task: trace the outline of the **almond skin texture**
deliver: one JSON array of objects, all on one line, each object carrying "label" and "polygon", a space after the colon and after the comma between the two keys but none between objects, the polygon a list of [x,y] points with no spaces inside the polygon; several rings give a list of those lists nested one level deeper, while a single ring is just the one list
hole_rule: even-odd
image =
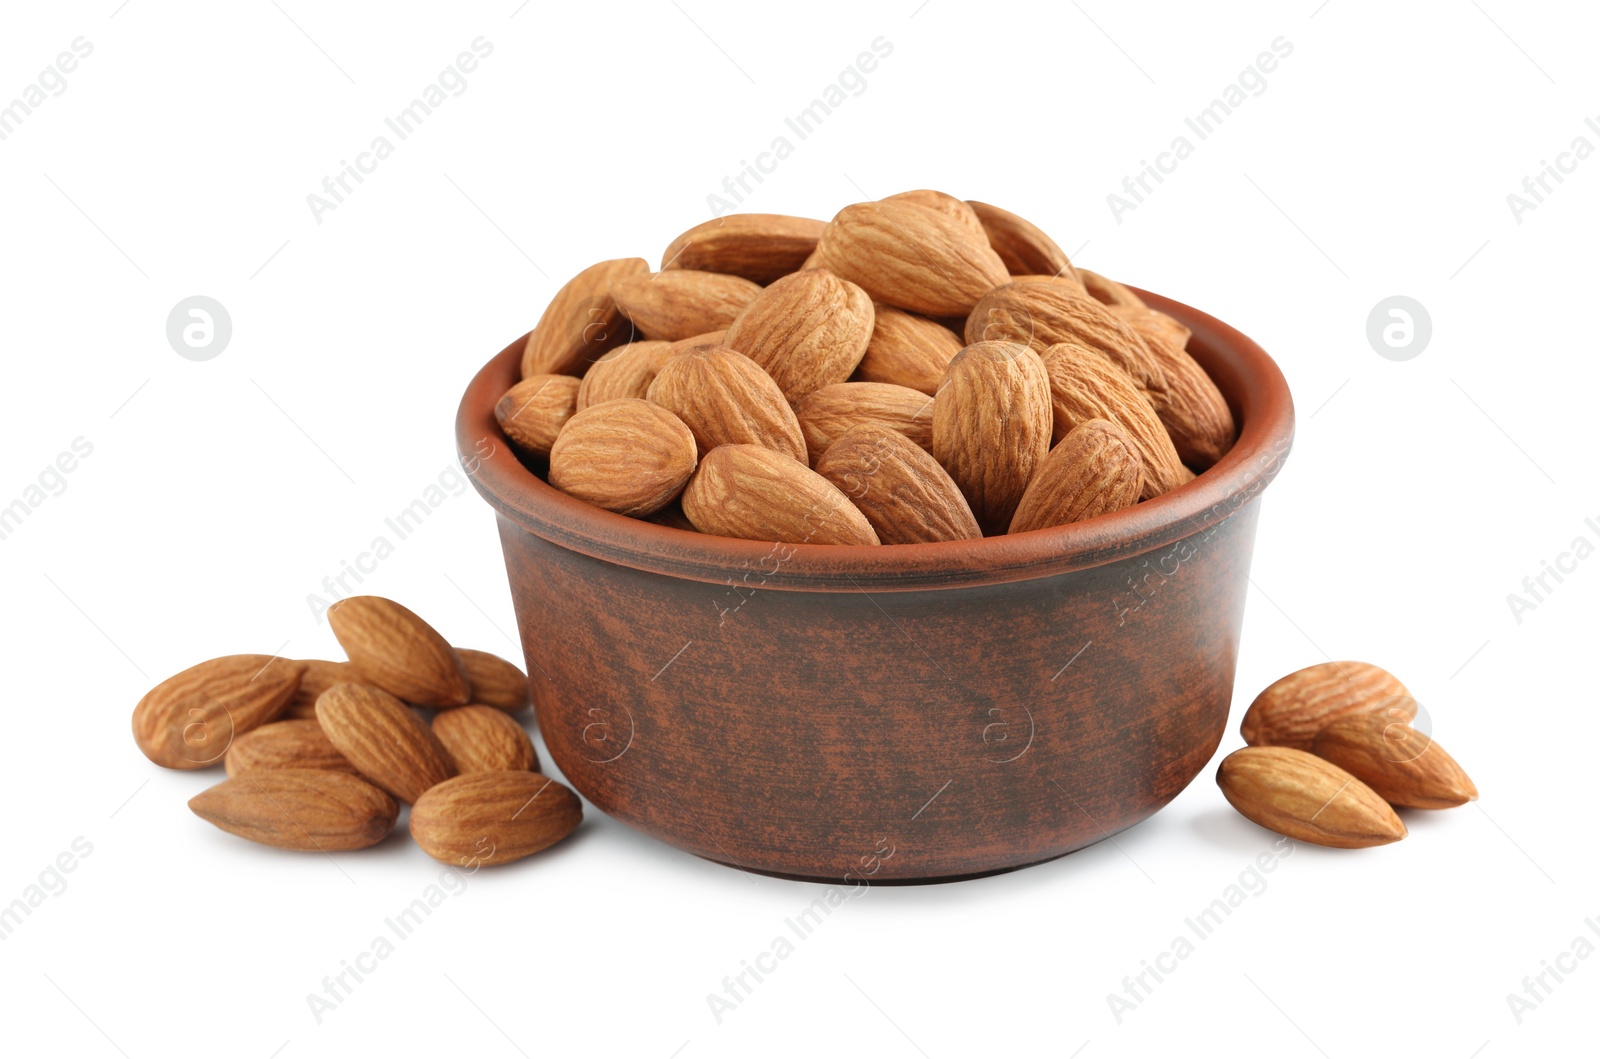
[{"label": "almond skin texture", "polygon": [[458,773],[449,755],[430,729],[400,700],[376,688],[357,684],[337,684],[318,699],[318,720],[331,742],[360,774],[406,803],[414,803],[423,792]]},{"label": "almond skin texture", "polygon": [[649,274],[649,265],[640,257],[599,262],[585,269],[567,282],[549,303],[524,348],[521,365],[522,377],[546,374],[581,375],[590,363],[608,350],[635,337],[627,321],[623,318],[611,293],[612,283],[625,277]]},{"label": "almond skin texture", "polygon": [[1012,276],[1035,275],[1076,277],[1076,272],[1067,256],[1057,244],[1040,229],[1020,216],[996,206],[969,200],[968,204],[979,220],[989,242]]},{"label": "almond skin texture", "polygon": [[432,720],[432,730],[461,773],[525,770],[535,769],[536,759],[534,748],[525,730],[505,712],[488,706],[471,705],[441,712]]},{"label": "almond skin texture", "polygon": [[410,610],[391,600],[376,596],[356,596],[332,603],[327,612],[330,627],[363,681],[415,705],[438,707],[465,705],[470,699],[470,686],[462,661],[443,636]]},{"label": "almond skin texture", "polygon": [[548,457],[552,445],[567,421],[576,411],[583,381],[569,375],[536,374],[524,378],[499,399],[495,407],[495,416],[502,430],[517,449],[525,453]]},{"label": "almond skin texture", "polygon": [[1241,723],[1240,734],[1250,746],[1285,746],[1309,751],[1318,732],[1340,718],[1354,714],[1379,713],[1388,722],[1410,723],[1418,713],[1416,700],[1399,680],[1385,670],[1363,662],[1343,661],[1317,664],[1286,675],[1264,689],[1251,704]]},{"label": "almond skin texture", "polygon": [[1093,350],[1129,375],[1140,390],[1161,390],[1165,382],[1156,358],[1133,328],[1087,294],[1074,280],[1060,279],[1012,281],[987,293],[968,317],[965,333],[968,343],[989,340],[1020,342],[1041,353],[1053,345],[1069,341]]},{"label": "almond skin texture", "polygon": [[872,424],[854,426],[834,440],[817,462],[816,471],[847,496],[869,521],[882,544],[901,544],[981,538],[982,533],[964,497],[952,479],[929,453],[896,430]]},{"label": "almond skin texture", "polygon": [[839,436],[857,425],[874,424],[899,432],[921,448],[931,453],[934,399],[919,391],[891,384],[866,382],[845,382],[823,387],[801,399],[794,408],[812,466]]},{"label": "almond skin texture", "polygon": [[1111,310],[1138,331],[1161,366],[1165,388],[1148,396],[1184,464],[1201,471],[1215,464],[1232,445],[1237,435],[1235,420],[1220,390],[1185,348],[1191,333],[1188,328],[1170,315],[1151,309],[1134,306],[1113,306]]},{"label": "almond skin texture", "polygon": [[874,305],[873,330],[865,353],[852,378],[857,381],[889,383],[914,389],[930,396],[936,393],[945,369],[963,346],[961,339],[940,323],[887,305]]},{"label": "almond skin texture", "polygon": [[1405,837],[1407,830],[1391,807],[1368,786],[1344,770],[1305,751],[1282,747],[1245,747],[1227,756],[1218,768],[1217,781],[1228,801],[1243,815],[1259,825],[1297,840],[1338,848],[1363,848],[1391,843]]},{"label": "almond skin texture", "polygon": [[1028,483],[1049,452],[1052,427],[1049,379],[1039,358],[1021,344],[1000,342],[982,342],[967,347],[950,363],[934,403],[933,455],[960,488],[980,526],[987,535],[1005,534]]},{"label": "almond skin texture", "polygon": [[398,816],[398,806],[392,797],[356,775],[323,769],[286,768],[249,771],[239,774],[193,797],[188,804],[195,814],[223,830],[255,842],[279,848],[303,851],[334,852],[365,848],[379,843],[391,832]]},{"label": "almond skin texture", "polygon": [[677,269],[643,276],[633,276],[615,283],[611,290],[621,309],[646,338],[674,341],[726,328],[734,319],[762,290],[761,286],[741,277],[697,270]]},{"label": "almond skin texture", "polygon": [[257,728],[236,738],[229,748],[224,761],[227,774],[232,777],[251,770],[291,768],[332,770],[355,774],[357,770],[334,746],[315,719],[277,721]]},{"label": "almond skin texture", "polygon": [[819,220],[772,214],[733,214],[697,225],[675,238],[663,254],[661,268],[697,270],[739,276],[763,285],[802,268],[806,259],[813,253],[826,222]]},{"label": "almond skin texture", "polygon": [[919,189],[886,196],[882,202],[908,203],[921,206],[941,214],[961,227],[974,234],[981,235],[987,240],[985,228],[971,204],[947,193],[929,189]]},{"label": "almond skin texture", "polygon": [[1460,765],[1429,736],[1401,722],[1388,722],[1379,713],[1343,717],[1327,726],[1315,738],[1312,753],[1350,772],[1392,805],[1424,809],[1450,808],[1478,799],[1477,789]]},{"label": "almond skin texture", "polygon": [[571,834],[582,820],[582,805],[576,795],[561,784],[528,770],[465,774],[432,788],[412,809],[409,826],[413,839],[429,856],[448,864],[474,868],[508,863],[545,849]]},{"label": "almond skin texture", "polygon": [[360,677],[351,663],[316,659],[302,661],[304,667],[297,690],[280,716],[284,719],[315,719],[315,703],[320,694],[335,683],[346,682],[359,682]]},{"label": "almond skin texture", "polygon": [[1076,271],[1077,277],[1088,293],[1098,301],[1108,306],[1125,306],[1143,308],[1146,304],[1132,290],[1118,282],[1086,269],[1079,267]]},{"label": "almond skin texture", "polygon": [[1067,524],[1121,509],[1137,502],[1142,488],[1142,461],[1125,430],[1110,421],[1094,418],[1079,425],[1053,447],[1030,482],[1018,506],[1008,532],[1017,533]]},{"label": "almond skin texture", "polygon": [[691,429],[669,411],[648,401],[624,398],[591,406],[571,418],[551,450],[549,484],[593,505],[634,517],[650,514],[675,499],[695,469],[697,449]]},{"label": "almond skin texture", "polygon": [[526,708],[530,702],[528,678],[516,665],[491,653],[457,647],[456,651],[462,662],[469,680],[471,700],[473,704],[491,706],[509,713],[516,713]]},{"label": "almond skin texture", "polygon": [[132,717],[133,735],[142,752],[154,763],[172,769],[198,769],[221,763],[233,739],[280,716],[298,687],[305,664],[271,656],[251,654],[214,658],[173,675],[149,691],[137,704]]},{"label": "almond skin texture", "polygon": [[692,431],[698,451],[705,454],[721,444],[758,444],[803,461],[806,452],[799,422],[777,383],[750,358],[724,345],[699,346],[676,355],[664,366],[649,390],[649,400],[676,415]]},{"label": "almond skin texture", "polygon": [[612,399],[627,398],[643,399],[661,366],[672,353],[673,343],[656,340],[641,340],[614,349],[600,358],[583,377],[577,395],[575,411]]},{"label": "almond skin texture", "polygon": [[1149,499],[1192,480],[1193,476],[1182,464],[1168,434],[1144,394],[1138,390],[1128,376],[1091,349],[1071,342],[1049,347],[1043,354],[1043,363],[1048,375],[1056,439],[1062,439],[1079,425],[1093,419],[1109,419],[1124,430],[1139,453],[1143,464],[1142,498]]},{"label": "almond skin texture", "polygon": [[774,379],[788,401],[793,402],[826,384],[847,381],[862,359],[873,331],[872,301],[860,287],[822,269],[808,269],[775,281],[745,308],[728,328],[724,343],[749,357]]},{"label": "almond skin texture", "polygon": [[873,545],[879,542],[869,522],[835,486],[800,462],[765,447],[753,445],[723,445],[708,453],[683,494],[683,509],[690,522],[702,533],[771,542],[849,545]]},{"label": "almond skin texture", "polygon": [[853,204],[840,211],[825,229],[817,246],[821,261],[833,273],[862,287],[874,301],[930,316],[967,316],[987,291],[1006,282],[1009,273],[982,233],[941,212],[905,200]]},{"label": "almond skin texture", "polygon": [[678,340],[671,343],[667,354],[663,361],[683,351],[705,345],[725,345],[726,329],[715,331]]}]

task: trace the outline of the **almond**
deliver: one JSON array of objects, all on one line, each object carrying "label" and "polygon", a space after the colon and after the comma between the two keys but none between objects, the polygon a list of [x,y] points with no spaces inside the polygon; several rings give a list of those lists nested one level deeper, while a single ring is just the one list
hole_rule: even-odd
[{"label": "almond", "polygon": [[188,801],[189,807],[197,815],[221,829],[254,842],[289,850],[333,852],[365,848],[379,843],[391,832],[399,809],[393,798],[356,775],[324,769],[282,768],[244,772],[206,790]]},{"label": "almond", "polygon": [[1144,469],[1142,496],[1146,500],[1191,481],[1193,475],[1184,468],[1169,437],[1148,400],[1127,375],[1090,348],[1070,342],[1048,347],[1042,357],[1048,375],[1056,438],[1060,439],[1080,424],[1093,419],[1107,419],[1122,427],[1140,454]]},{"label": "almond", "polygon": [[987,291],[1007,281],[1006,268],[983,234],[944,214],[909,201],[886,201],[854,204],[840,211],[825,228],[817,246],[823,264],[837,276],[861,286],[875,301],[930,316],[966,316]]},{"label": "almond", "polygon": [[460,773],[536,769],[536,753],[527,732],[505,712],[488,706],[470,705],[442,712],[435,716],[431,726],[434,734],[449,754]]},{"label": "almond", "polygon": [[363,681],[413,704],[437,707],[464,705],[470,700],[470,685],[462,662],[445,638],[409,609],[391,600],[376,596],[354,596],[334,603],[327,611],[330,627]]},{"label": "almond", "polygon": [[1007,532],[1016,533],[1062,525],[1122,509],[1137,502],[1142,488],[1142,461],[1130,438],[1121,427],[1105,419],[1091,419],[1075,427],[1050,451],[1026,488]]},{"label": "almond", "polygon": [[667,354],[662,362],[683,351],[705,345],[726,345],[725,338],[728,330],[724,329],[706,333],[675,341],[671,343]]},{"label": "almond", "polygon": [[1392,805],[1426,809],[1451,808],[1477,799],[1477,789],[1460,765],[1430,737],[1402,722],[1388,720],[1380,714],[1348,715],[1329,724],[1317,734],[1311,752],[1356,776]]},{"label": "almond", "polygon": [[1267,687],[1255,698],[1242,720],[1240,734],[1250,746],[1277,745],[1309,750],[1318,732],[1336,720],[1351,714],[1379,713],[1386,721],[1408,723],[1417,715],[1417,701],[1397,678],[1379,667],[1362,662],[1346,661],[1321,663],[1288,674]]},{"label": "almond", "polygon": [[800,462],[760,445],[722,445],[707,454],[683,494],[683,511],[700,532],[730,537],[774,542],[846,545],[871,545],[879,543],[870,523],[835,486]]},{"label": "almond", "polygon": [[1185,349],[1191,331],[1170,315],[1145,307],[1122,305],[1111,309],[1139,332],[1160,365],[1165,383],[1163,390],[1150,392],[1149,398],[1183,462],[1201,471],[1214,465],[1231,446],[1237,435],[1235,420],[1218,386]]},{"label": "almond", "polygon": [[1283,747],[1245,747],[1227,756],[1218,768],[1217,781],[1228,801],[1243,815],[1259,825],[1297,840],[1338,848],[1363,848],[1391,843],[1405,837],[1407,830],[1391,807],[1368,786],[1344,770],[1305,751]]},{"label": "almond", "polygon": [[466,867],[492,866],[512,862],[551,846],[572,833],[582,821],[582,804],[567,787],[538,773],[523,771],[470,773],[437,785],[413,806],[409,824],[412,837],[428,855],[444,863]]},{"label": "almond", "polygon": [[950,364],[935,399],[932,453],[960,488],[985,534],[1004,534],[1030,479],[1049,451],[1051,434],[1050,383],[1040,359],[1021,344],[985,341],[966,347]]},{"label": "almond", "polygon": [[946,367],[964,345],[958,336],[938,322],[885,305],[874,305],[873,329],[864,355],[853,377],[860,381],[887,383],[909,387],[931,396],[936,393]]},{"label": "almond", "polygon": [[491,706],[510,713],[518,712],[528,707],[530,699],[528,678],[516,665],[491,653],[457,647],[456,652],[466,672],[471,690],[471,703]]},{"label": "almond", "polygon": [[987,240],[985,228],[971,204],[949,194],[929,189],[918,189],[887,196],[879,201],[908,203],[921,206],[939,213],[973,234],[982,236]]},{"label": "almond", "polygon": [[333,686],[318,699],[318,721],[331,742],[362,775],[406,803],[414,803],[423,792],[457,773],[451,758],[434,734],[403,701],[373,686],[346,683]]},{"label": "almond", "polygon": [[802,268],[805,261],[814,251],[825,221],[781,215],[752,213],[729,215],[699,224],[675,238],[663,254],[661,270],[684,269],[736,275],[763,285]]},{"label": "almond", "polygon": [[674,341],[727,327],[745,306],[761,293],[762,287],[742,277],[703,271],[682,269],[626,278],[612,285],[612,294],[625,314],[646,337]]},{"label": "almond", "polygon": [[549,484],[573,496],[624,515],[642,516],[660,509],[676,497],[695,469],[697,452],[694,437],[689,428],[669,411],[648,401],[624,398],[593,405],[572,417],[551,449]]},{"label": "almond", "polygon": [[337,749],[322,730],[318,721],[313,718],[276,721],[259,727],[236,738],[228,750],[224,760],[227,775],[234,776],[251,770],[289,768],[334,770],[354,774],[357,770]]},{"label": "almond", "polygon": [[794,408],[812,466],[837,437],[853,427],[865,424],[882,426],[902,434],[924,450],[932,451],[933,411],[934,399],[917,390],[888,383],[862,382],[844,382],[822,387],[801,399]]},{"label": "almond", "polygon": [[1098,352],[1111,364],[1125,371],[1142,390],[1160,390],[1164,383],[1160,366],[1137,332],[1085,292],[1079,284],[1064,277],[1058,279],[1012,281],[987,293],[968,317],[965,334],[969,343],[990,340],[1022,342],[1040,353],[1051,346],[1064,342],[1073,342]]},{"label": "almond", "polygon": [[154,763],[172,769],[197,769],[220,763],[234,738],[280,716],[297,689],[305,664],[267,655],[249,654],[217,657],[189,668],[161,682],[140,700],[132,715],[132,732],[142,752]]},{"label": "almond", "polygon": [[863,357],[873,330],[873,306],[863,289],[823,269],[808,269],[775,281],[748,305],[728,327],[724,343],[751,358],[775,380],[787,399],[792,402],[824,385],[847,380]]},{"label": "almond", "polygon": [[678,354],[665,365],[649,389],[649,400],[677,416],[692,431],[698,451],[705,453],[722,444],[759,444],[799,460],[805,460],[805,444],[795,415],[776,382],[750,358],[726,346],[711,345],[696,347]]},{"label": "almond", "polygon": [[1129,288],[1118,282],[1086,269],[1078,267],[1075,271],[1080,282],[1090,295],[1103,304],[1110,306],[1146,307],[1142,299]]},{"label": "almond", "polygon": [[1076,278],[1076,272],[1067,256],[1057,244],[1040,229],[1022,217],[996,206],[969,200],[967,204],[974,211],[990,244],[1012,276],[1028,275],[1065,276]]},{"label": "almond", "polygon": [[899,431],[868,422],[841,433],[817,460],[816,471],[847,496],[868,520],[883,545],[981,538],[982,533],[960,489],[932,456]]},{"label": "almond", "polygon": [[495,416],[502,430],[520,451],[546,457],[564,425],[576,411],[582,384],[581,380],[569,375],[535,374],[524,378],[499,399],[495,407]]},{"label": "almond", "polygon": [[301,663],[304,667],[297,690],[280,716],[285,719],[315,719],[315,703],[320,694],[335,683],[360,680],[351,663],[325,660],[305,660]]},{"label": "almond", "polygon": [[648,264],[640,257],[599,262],[583,270],[566,283],[549,303],[525,345],[521,363],[521,376],[552,374],[582,375],[589,363],[611,348],[633,338],[632,329],[622,317],[610,291],[614,282],[629,276],[649,274]]},{"label": "almond", "polygon": [[577,394],[575,411],[609,400],[621,398],[643,399],[661,366],[673,352],[673,343],[659,340],[642,340],[618,347],[602,356],[583,377]]}]

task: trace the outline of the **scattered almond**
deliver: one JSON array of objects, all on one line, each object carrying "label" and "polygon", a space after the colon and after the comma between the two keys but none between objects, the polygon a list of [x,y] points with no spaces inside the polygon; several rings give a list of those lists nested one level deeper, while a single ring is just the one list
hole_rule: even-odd
[{"label": "scattered almond", "polygon": [[509,713],[515,713],[527,708],[530,700],[528,678],[516,665],[491,653],[472,649],[457,648],[456,652],[466,672],[470,687],[470,700],[474,704],[491,706]]},{"label": "scattered almond", "polygon": [[1409,723],[1417,716],[1417,701],[1397,678],[1381,668],[1363,662],[1343,661],[1317,664],[1286,675],[1264,689],[1251,704],[1241,723],[1240,734],[1250,746],[1285,746],[1310,751],[1317,733],[1334,721],[1351,714],[1379,713],[1385,721]]},{"label": "scattered almond", "polygon": [[318,720],[330,741],[360,774],[401,800],[413,804],[423,792],[457,773],[448,753],[429,728],[403,702],[378,688],[357,684],[337,684],[318,699]]},{"label": "scattered almond", "polygon": [[470,705],[441,712],[432,720],[432,731],[446,750],[460,773],[535,769],[536,753],[527,732],[505,712],[488,706]]},{"label": "scattered almond", "polygon": [[227,774],[232,777],[251,770],[288,768],[319,769],[356,773],[356,769],[337,749],[322,730],[319,722],[314,718],[276,721],[254,729],[237,737],[227,751],[224,761]]},{"label": "scattered almond", "polygon": [[132,717],[133,735],[142,752],[154,763],[172,769],[197,769],[220,763],[234,738],[280,716],[297,689],[305,664],[267,655],[249,654],[214,658],[173,675],[149,691],[137,704]]},{"label": "scattered almond", "polygon": [[413,806],[409,824],[412,837],[431,857],[448,864],[470,867],[502,865],[540,851],[570,835],[582,820],[582,806],[576,795],[562,784],[530,771],[502,771],[466,774],[440,784],[428,792]]},{"label": "scattered almond", "polygon": [[1356,776],[1392,805],[1426,809],[1440,809],[1458,806],[1478,798],[1477,789],[1460,765],[1429,736],[1403,722],[1386,720],[1380,712],[1345,716],[1328,724],[1316,735],[1311,752]]},{"label": "scattered almond", "polygon": [[1300,841],[1340,848],[1362,848],[1390,843],[1405,837],[1407,829],[1389,805],[1367,785],[1340,767],[1302,750],[1285,747],[1245,747],[1227,756],[1218,768],[1217,781],[1228,801],[1245,817],[1264,827]]},{"label": "scattered almond", "polygon": [[280,768],[243,772],[193,797],[188,804],[195,814],[223,830],[255,842],[290,850],[334,852],[367,848],[383,840],[393,828],[399,812],[395,799],[356,775],[324,769]]},{"label": "scattered almond", "polygon": [[410,610],[391,600],[376,596],[356,596],[335,602],[327,611],[330,627],[363,681],[413,704],[437,707],[464,705],[470,700],[470,686],[462,661],[442,635]]},{"label": "scattered almond", "polygon": [[297,689],[280,716],[285,719],[315,719],[315,702],[322,692],[336,683],[361,680],[351,663],[316,659],[301,661],[304,667]]}]

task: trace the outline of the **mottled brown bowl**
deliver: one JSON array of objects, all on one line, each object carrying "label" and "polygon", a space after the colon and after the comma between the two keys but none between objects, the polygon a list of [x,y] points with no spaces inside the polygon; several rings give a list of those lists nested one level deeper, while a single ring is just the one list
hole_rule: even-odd
[{"label": "mottled brown bowl", "polygon": [[1123,511],[1073,525],[977,541],[878,547],[767,544],[698,534],[612,514],[561,494],[517,459],[494,419],[495,401],[517,380],[520,338],[478,372],[459,407],[457,446],[477,488],[495,509],[540,728],[561,772],[598,808],[640,830],[708,859],[754,871],[837,882],[930,881],[991,873],[1049,860],[1113,835],[1155,813],[1195,778],[1217,747],[1228,715],[1260,490],[1275,476],[1292,443],[1294,407],[1274,361],[1242,333],[1185,305],[1145,295],[1194,330],[1189,348],[1220,386],[1242,425],[1240,439],[1220,463],[1180,489]]}]

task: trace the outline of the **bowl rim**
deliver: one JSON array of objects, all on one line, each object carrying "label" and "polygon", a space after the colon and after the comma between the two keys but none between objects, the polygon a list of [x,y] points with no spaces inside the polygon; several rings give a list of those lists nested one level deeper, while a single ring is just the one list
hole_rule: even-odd
[{"label": "bowl rim", "polygon": [[1279,471],[1292,446],[1295,421],[1292,397],[1280,368],[1260,346],[1236,329],[1188,305],[1132,287],[1151,307],[1173,315],[1192,330],[1189,351],[1216,382],[1242,426],[1237,441],[1218,463],[1181,487],[1128,508],[1067,525],[973,540],[894,545],[779,544],[702,534],[609,512],[558,491],[525,466],[515,453],[493,414],[498,399],[520,378],[520,360],[526,334],[511,343],[480,369],[463,394],[456,421],[458,455],[474,486],[502,518],[560,547],[633,569],[709,583],[788,591],[894,591],[991,585],[1085,569],[1153,551],[1219,524],[1257,497]]}]

